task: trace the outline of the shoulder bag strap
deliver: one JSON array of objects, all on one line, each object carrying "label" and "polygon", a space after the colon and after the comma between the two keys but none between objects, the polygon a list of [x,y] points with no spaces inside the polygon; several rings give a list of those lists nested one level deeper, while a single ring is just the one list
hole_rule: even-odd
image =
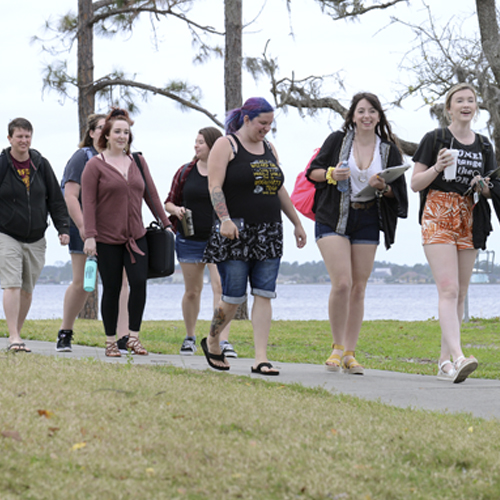
[{"label": "shoulder bag strap", "polygon": [[155,218],[160,225],[162,227],[164,226],[163,225],[160,218],[158,212],[157,214],[156,209],[147,183],[141,162],[139,156],[140,153],[132,153],[133,159],[134,157],[135,162],[139,169],[144,181],[147,194],[150,200],[153,214]]}]

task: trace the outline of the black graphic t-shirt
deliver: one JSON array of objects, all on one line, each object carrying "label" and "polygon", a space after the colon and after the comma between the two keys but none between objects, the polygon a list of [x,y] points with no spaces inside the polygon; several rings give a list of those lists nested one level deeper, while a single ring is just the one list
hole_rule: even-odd
[{"label": "black graphic t-shirt", "polygon": [[229,213],[232,218],[243,218],[246,224],[255,224],[269,222],[281,222],[281,206],[278,196],[278,192],[284,181],[284,176],[270,147],[264,142],[265,152],[261,155],[256,155],[245,150],[236,136],[233,136],[238,144],[238,149],[234,159],[230,161],[227,167],[223,190]]},{"label": "black graphic t-shirt", "polygon": [[487,150],[492,151],[492,147],[487,139],[476,134],[476,138],[473,144],[465,145],[459,142],[451,133],[447,127],[445,131],[444,143],[440,139],[441,135],[440,131],[433,131],[426,134],[422,140],[413,158],[413,162],[418,162],[431,167],[436,163],[437,153],[444,147],[458,150],[459,154],[457,162],[457,174],[455,180],[446,180],[443,173],[439,174],[429,187],[433,189],[445,192],[456,192],[463,195],[470,186],[471,180],[477,175],[485,176],[486,173],[496,168],[494,161],[494,156],[490,154],[486,154]]},{"label": "black graphic t-shirt", "polygon": [[265,154],[259,155],[253,154],[244,149],[237,137],[233,135],[238,145],[238,149],[233,160],[228,163],[223,190],[229,213],[232,219],[243,219],[243,226],[240,230],[238,239],[231,240],[222,236],[214,226],[207,244],[204,255],[204,262],[221,262],[229,260],[241,260],[245,261],[254,260],[262,261],[268,259],[281,258],[283,251],[283,230],[281,218],[281,203],[278,196],[278,192],[284,181],[283,173],[269,145],[264,141]]}]

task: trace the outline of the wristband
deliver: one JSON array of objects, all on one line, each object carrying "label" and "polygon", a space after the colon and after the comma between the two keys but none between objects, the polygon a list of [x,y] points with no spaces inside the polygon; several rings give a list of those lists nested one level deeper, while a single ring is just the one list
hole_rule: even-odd
[{"label": "wristband", "polygon": [[333,174],[335,170],[335,167],[331,166],[327,169],[325,179],[328,184],[336,185],[337,183],[338,182],[334,179],[333,178]]},{"label": "wristband", "polygon": [[220,219],[221,224],[222,223],[227,222],[225,221],[231,220],[231,217],[227,216],[226,216]]},{"label": "wristband", "polygon": [[443,172],[441,171],[439,171],[436,167],[436,165],[433,166],[433,167],[435,171],[439,174]]},{"label": "wristband", "polygon": [[382,198],[385,194],[389,192],[390,187],[387,183],[385,187],[383,190],[377,190],[376,194],[378,198]]}]

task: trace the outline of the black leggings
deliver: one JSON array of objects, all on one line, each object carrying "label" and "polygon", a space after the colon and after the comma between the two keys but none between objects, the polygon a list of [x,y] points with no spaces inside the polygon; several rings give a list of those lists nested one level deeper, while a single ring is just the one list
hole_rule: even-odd
[{"label": "black leggings", "polygon": [[128,250],[125,245],[114,245],[97,242],[98,266],[103,286],[101,310],[106,337],[116,335],[119,307],[119,300],[122,283],[123,268],[125,267],[130,289],[128,304],[129,324],[129,330],[136,332],[140,331],[146,298],[146,285],[148,266],[148,251],[146,237],[135,240],[139,248],[144,252],[143,256],[134,253],[135,263],[133,264]]}]

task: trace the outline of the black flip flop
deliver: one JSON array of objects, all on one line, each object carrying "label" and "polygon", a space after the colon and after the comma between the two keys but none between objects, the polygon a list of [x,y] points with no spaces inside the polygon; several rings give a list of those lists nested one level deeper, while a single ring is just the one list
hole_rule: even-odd
[{"label": "black flip flop", "polygon": [[[271,363],[267,362],[261,362],[256,368],[252,367],[251,368],[251,373],[254,373],[267,376],[277,376],[281,373],[278,371],[269,371],[274,368],[273,367]],[[263,366],[269,369],[268,371],[262,371]]]},{"label": "black flip flop", "polygon": [[20,343],[12,343],[8,346],[7,351],[17,352],[21,352],[30,353],[32,349],[27,348],[24,342]]},{"label": "black flip flop", "polygon": [[227,360],[223,354],[214,354],[209,352],[207,342],[207,338],[203,338],[200,343],[205,356],[208,363],[214,369],[222,371],[226,371],[230,369],[230,366],[220,366],[213,363],[211,359],[224,362]]}]

